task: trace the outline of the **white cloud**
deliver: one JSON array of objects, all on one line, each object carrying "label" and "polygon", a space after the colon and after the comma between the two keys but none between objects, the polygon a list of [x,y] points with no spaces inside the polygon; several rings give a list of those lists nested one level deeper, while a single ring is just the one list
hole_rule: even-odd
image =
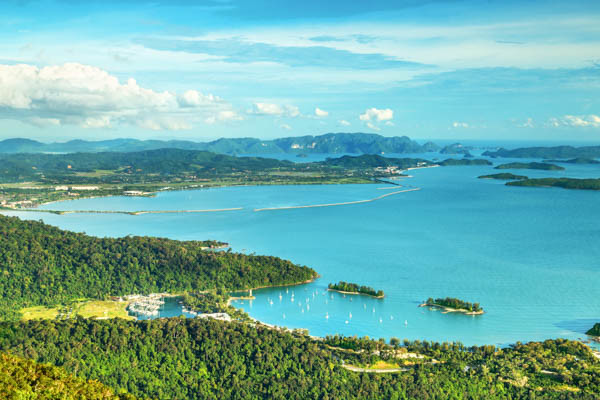
[{"label": "white cloud", "polygon": [[74,63],[63,64],[40,68],[30,65],[0,65],[0,118],[22,120],[38,126],[75,125],[85,128],[107,128],[122,124],[136,125],[145,129],[160,130],[173,130],[190,129],[194,120],[216,114],[216,119],[222,120],[220,112],[227,112],[228,106],[217,97],[210,94],[205,95],[195,90],[189,90],[180,95],[166,91],[158,92],[139,86],[132,77],[122,84],[116,77],[103,70],[96,67]]},{"label": "white cloud", "polygon": [[362,115],[361,113],[359,117],[361,121],[388,121],[393,119],[393,110],[389,109],[378,109],[373,107],[366,110]]},{"label": "white cloud", "polygon": [[457,128],[469,128],[470,126],[469,124],[465,122],[461,122],[455,121],[454,123],[453,121],[452,127]]},{"label": "white cloud", "polygon": [[385,124],[387,126],[395,126],[395,124],[391,121],[386,121]]},{"label": "white cloud", "polygon": [[548,125],[552,127],[569,127],[600,128],[600,116],[592,114],[588,115],[581,116],[569,115],[565,115],[559,118],[549,118]]},{"label": "white cloud", "polygon": [[518,126],[516,127],[527,128],[532,128],[535,126],[532,118],[526,118],[528,119],[524,122],[516,125]]},{"label": "white cloud", "polygon": [[177,99],[180,106],[185,107],[194,107],[212,104],[216,102],[221,101],[221,99],[211,94],[205,95],[195,90],[189,90],[178,96]]},{"label": "white cloud", "polygon": [[318,117],[327,117],[329,114],[329,112],[323,110],[317,107],[315,109],[315,115]]},{"label": "white cloud", "polygon": [[373,130],[378,131],[382,130],[371,122],[367,122],[366,126]]},{"label": "white cloud", "polygon": [[339,120],[338,123],[343,126],[349,126],[352,124],[346,120]]},{"label": "white cloud", "polygon": [[292,127],[290,125],[286,124],[282,124],[280,127],[281,129],[288,130],[292,130]]},{"label": "white cloud", "polygon": [[217,122],[240,121],[245,119],[233,110],[224,110],[219,112],[215,115],[210,116],[205,119],[206,124],[213,124]]},{"label": "white cloud", "polygon": [[265,103],[259,102],[253,104],[253,108],[247,112],[250,114],[261,115],[283,116],[292,117],[296,117],[300,115],[299,110],[297,106],[289,105],[281,105],[270,103]]}]

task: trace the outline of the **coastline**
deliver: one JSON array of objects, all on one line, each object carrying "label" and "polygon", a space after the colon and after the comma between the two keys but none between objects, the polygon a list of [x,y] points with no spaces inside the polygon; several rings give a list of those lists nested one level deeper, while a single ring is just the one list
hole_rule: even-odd
[{"label": "coastline", "polygon": [[[244,291],[248,292],[256,290],[272,288],[283,287],[297,286],[314,282],[317,279],[321,277],[318,273],[316,276],[310,279],[300,282],[286,284],[276,285],[268,285],[256,287],[245,289],[236,290],[233,292],[244,292]],[[254,300],[256,296],[229,296],[227,303],[228,306],[231,305],[231,302],[237,300]]]},{"label": "coastline", "polygon": [[351,292],[334,289],[329,288],[326,290],[344,294],[355,295],[361,295],[370,297],[378,299],[382,299],[386,296],[384,295],[380,296],[372,295],[367,293],[355,292]]},{"label": "coastline", "polygon": [[437,304],[431,304],[423,303],[418,306],[419,307],[427,307],[440,308],[444,310],[443,313],[448,313],[455,312],[462,313],[466,315],[481,315],[485,313],[485,311],[484,310],[476,311],[471,311],[464,309],[457,309]]},{"label": "coastline", "polygon": [[296,286],[300,285],[314,282],[317,279],[321,277],[318,273],[313,278],[300,282],[286,284],[274,285],[267,285],[256,287],[245,289],[241,289],[236,291],[246,291],[263,289],[272,288],[283,287]]},{"label": "coastline", "polygon": [[[163,188],[152,190],[140,194],[130,195],[123,194],[121,190],[117,193],[113,193],[86,195],[85,191],[79,192],[77,198],[67,197],[60,199],[45,201],[35,204],[34,208],[24,208],[0,207],[0,211],[31,211],[60,213],[60,211],[54,210],[39,210],[38,207],[60,202],[88,199],[111,197],[154,197],[161,192],[168,192],[194,190],[219,188],[234,187],[272,186],[278,185],[285,186],[329,185],[348,184],[376,184],[371,180],[363,179],[356,182],[331,181],[319,182],[283,182],[271,183],[267,182],[247,183],[217,183],[213,185],[195,184],[191,184],[186,186]],[[166,185],[173,183],[163,183]],[[3,187],[0,184],[0,189]]]}]

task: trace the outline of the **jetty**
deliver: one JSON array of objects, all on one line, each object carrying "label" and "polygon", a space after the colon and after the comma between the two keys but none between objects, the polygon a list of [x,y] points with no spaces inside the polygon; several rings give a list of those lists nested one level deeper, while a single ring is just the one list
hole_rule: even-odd
[{"label": "jetty", "polygon": [[376,201],[384,198],[390,196],[402,193],[416,191],[420,190],[420,188],[413,188],[407,189],[384,194],[371,199],[362,200],[345,202],[324,204],[308,205],[295,206],[275,207],[254,209],[255,212],[265,211],[282,210],[309,208],[324,207],[339,206],[357,204],[366,203]]},{"label": "jetty", "polygon": [[134,295],[126,296],[124,300],[131,301],[127,308],[128,311],[136,314],[148,317],[158,316],[160,311],[165,303],[164,298],[169,294],[159,293],[157,294],[151,294],[146,296],[140,295]]}]

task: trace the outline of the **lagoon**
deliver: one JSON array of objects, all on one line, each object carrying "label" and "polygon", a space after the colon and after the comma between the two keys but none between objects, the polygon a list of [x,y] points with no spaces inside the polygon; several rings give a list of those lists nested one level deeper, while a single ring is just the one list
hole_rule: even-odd
[{"label": "lagoon", "polygon": [[[433,168],[409,171],[413,178],[398,181],[422,190],[396,194],[373,202],[330,207],[290,209],[255,212],[253,209],[356,201],[373,198],[387,192],[382,184],[354,185],[239,187],[160,193],[154,198],[117,197],[79,200],[50,204],[41,208],[57,210],[152,210],[242,208],[241,210],[214,213],[125,215],[119,214],[55,214],[6,212],[24,218],[41,219],[56,226],[99,236],[150,235],[181,239],[213,239],[229,242],[234,250],[279,256],[313,268],[323,276],[312,284],[254,291],[257,300],[232,303],[244,309],[253,317],[270,324],[307,329],[313,335],[341,334],[388,338],[393,337],[425,340],[504,345],[515,342],[561,337],[572,339],[585,337],[584,332],[600,319],[600,299],[597,295],[600,277],[600,192],[558,189],[506,187],[503,182],[477,179],[480,175],[494,173],[493,166]],[[427,298],[449,296],[480,303],[487,313],[478,317],[447,313],[416,307]],[[381,289],[387,294],[384,299],[350,296],[326,291],[328,282],[349,281]],[[594,165],[568,165],[566,171],[527,171],[530,177],[599,177],[600,169]],[[511,161],[497,159],[496,164]]]}]

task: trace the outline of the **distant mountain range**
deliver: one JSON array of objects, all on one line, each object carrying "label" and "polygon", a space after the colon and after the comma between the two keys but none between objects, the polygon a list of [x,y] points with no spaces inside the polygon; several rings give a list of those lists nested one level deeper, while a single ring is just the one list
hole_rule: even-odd
[{"label": "distant mountain range", "polygon": [[298,154],[319,153],[340,154],[344,153],[359,154],[406,153],[422,153],[440,150],[434,143],[428,142],[422,145],[405,136],[399,137],[385,137],[377,134],[357,133],[329,133],[324,135],[281,138],[272,140],[262,140],[254,138],[224,138],[209,142],[199,142],[176,140],[165,141],[155,140],[120,139],[97,141],[74,140],[62,143],[42,143],[34,140],[18,138],[0,141],[0,153],[65,153],[88,152],[109,152],[114,151],[129,152],[170,148],[192,150],[202,150],[224,154],[264,154],[287,153]]},{"label": "distant mountain range", "polygon": [[555,159],[580,158],[591,158],[591,159],[600,157],[600,146],[586,146],[582,147],[562,146],[557,146],[553,147],[536,147],[520,148],[509,150],[501,148],[496,151],[485,151],[482,156],[510,158],[551,158]]}]

